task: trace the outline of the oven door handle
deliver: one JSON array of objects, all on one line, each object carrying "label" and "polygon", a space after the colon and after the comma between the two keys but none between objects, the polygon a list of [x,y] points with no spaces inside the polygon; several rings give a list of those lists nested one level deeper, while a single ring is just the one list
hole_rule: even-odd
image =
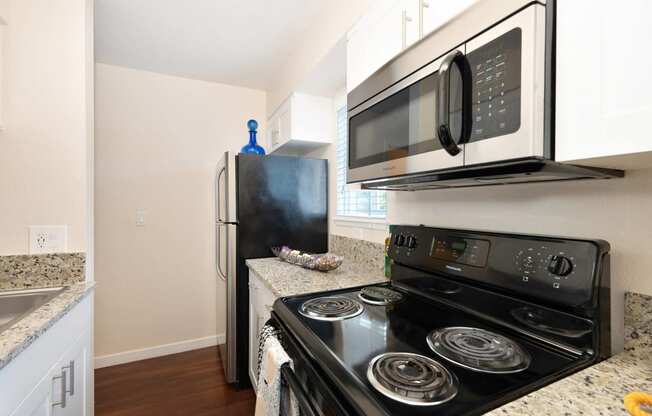
[{"label": "oven door handle", "polygon": [[[455,156],[461,152],[460,145],[466,143],[470,137],[472,122],[472,75],[469,63],[464,54],[460,51],[454,51],[445,57],[438,72],[439,76],[438,103],[437,109],[438,121],[437,135],[442,146],[451,156]],[[456,140],[452,137],[452,133],[450,127],[450,107],[451,85],[451,70],[453,65],[457,66],[461,74],[462,80],[462,125],[460,137]]]},{"label": "oven door handle", "polygon": [[291,392],[293,392],[299,406],[301,416],[319,416],[308,397],[305,391],[301,385],[293,370],[288,363],[281,366],[281,378],[282,384],[287,384]]}]

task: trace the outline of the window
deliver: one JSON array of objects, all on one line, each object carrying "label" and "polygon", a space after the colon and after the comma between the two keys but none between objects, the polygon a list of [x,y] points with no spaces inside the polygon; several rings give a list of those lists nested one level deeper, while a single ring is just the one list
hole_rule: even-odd
[{"label": "window", "polygon": [[386,215],[387,206],[386,191],[364,190],[353,190],[346,186],[347,160],[348,155],[347,138],[347,114],[346,107],[342,107],[337,113],[337,147],[336,151],[337,187],[337,216],[350,216],[374,219],[385,219]]}]

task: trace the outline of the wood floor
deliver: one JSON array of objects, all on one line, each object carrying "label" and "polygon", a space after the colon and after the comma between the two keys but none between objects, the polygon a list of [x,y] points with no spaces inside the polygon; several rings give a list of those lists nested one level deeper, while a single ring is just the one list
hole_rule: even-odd
[{"label": "wood floor", "polygon": [[255,395],[252,389],[237,390],[226,384],[222,364],[217,353],[217,346],[193,351],[95,370],[95,415],[100,416],[177,416],[207,416],[212,415],[235,416],[253,416],[255,406]]}]

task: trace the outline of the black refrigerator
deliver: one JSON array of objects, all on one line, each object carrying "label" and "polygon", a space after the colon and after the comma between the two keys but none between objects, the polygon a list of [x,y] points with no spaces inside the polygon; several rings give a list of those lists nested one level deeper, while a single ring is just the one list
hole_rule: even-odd
[{"label": "black refrigerator", "polygon": [[218,318],[226,312],[226,340],[219,348],[227,382],[242,387],[249,386],[248,365],[249,343],[249,281],[245,259],[272,257],[271,247],[285,245],[307,252],[322,253],[328,251],[328,160],[281,156],[262,156],[227,152],[217,166],[216,179],[216,273],[226,284],[218,284],[218,290],[226,290],[226,305],[218,303]]}]

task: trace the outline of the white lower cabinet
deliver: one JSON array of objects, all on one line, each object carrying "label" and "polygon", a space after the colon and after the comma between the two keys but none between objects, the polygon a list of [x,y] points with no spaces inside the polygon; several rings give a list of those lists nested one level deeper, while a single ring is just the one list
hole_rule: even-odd
[{"label": "white lower cabinet", "polygon": [[256,373],[257,375],[259,334],[264,325],[270,318],[275,297],[270,290],[266,287],[257,274],[250,270],[249,275],[249,370],[251,382],[256,391],[257,385]]},{"label": "white lower cabinet", "polygon": [[93,416],[92,315],[92,294],[76,306],[16,358],[0,371],[0,416]]}]

